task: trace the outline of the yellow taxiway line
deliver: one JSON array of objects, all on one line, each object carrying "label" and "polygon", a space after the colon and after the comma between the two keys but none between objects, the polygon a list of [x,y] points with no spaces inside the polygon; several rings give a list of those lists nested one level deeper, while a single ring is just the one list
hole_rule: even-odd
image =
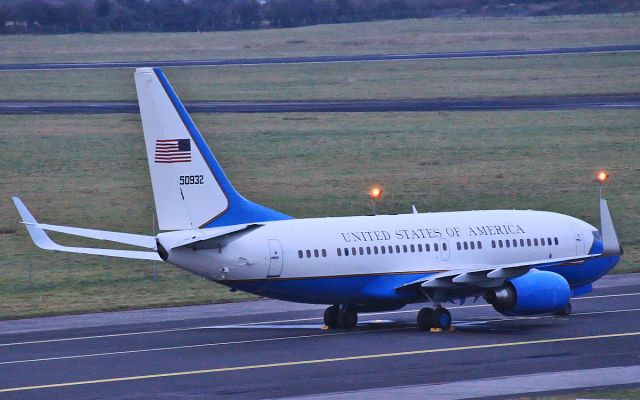
[{"label": "yellow taxiway line", "polygon": [[0,393],[15,392],[42,389],[47,389],[106,383],[133,381],[162,378],[219,373],[226,372],[260,369],[329,363],[359,360],[409,356],[436,353],[496,348],[577,341],[617,338],[636,336],[640,336],[640,331],[622,333],[586,336],[570,337],[550,339],[489,344],[419,350],[376,354],[361,355],[331,358],[263,364],[248,365],[232,367],[218,368],[156,374],[120,377],[103,379],[39,385],[0,389]]}]

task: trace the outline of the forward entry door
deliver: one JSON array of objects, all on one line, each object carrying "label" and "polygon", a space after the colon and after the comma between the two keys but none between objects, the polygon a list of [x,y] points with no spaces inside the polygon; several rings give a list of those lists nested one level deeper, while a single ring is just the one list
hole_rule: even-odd
[{"label": "forward entry door", "polygon": [[275,239],[268,239],[268,245],[270,254],[269,263],[268,277],[279,277],[282,272],[283,264],[282,249],[279,240]]}]

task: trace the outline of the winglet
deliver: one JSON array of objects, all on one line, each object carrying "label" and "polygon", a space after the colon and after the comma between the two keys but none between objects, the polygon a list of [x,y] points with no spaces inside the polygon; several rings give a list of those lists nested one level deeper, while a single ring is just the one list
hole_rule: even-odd
[{"label": "winglet", "polygon": [[37,222],[21,200],[17,197],[11,197],[22,219],[22,222],[26,227],[35,245],[40,248],[48,250],[55,250],[57,246],[42,229],[37,226]]},{"label": "winglet", "polygon": [[622,252],[622,248],[617,237],[606,199],[600,199],[600,211],[601,227],[600,229],[602,238],[603,246],[602,254],[606,256],[611,256],[620,255]]}]

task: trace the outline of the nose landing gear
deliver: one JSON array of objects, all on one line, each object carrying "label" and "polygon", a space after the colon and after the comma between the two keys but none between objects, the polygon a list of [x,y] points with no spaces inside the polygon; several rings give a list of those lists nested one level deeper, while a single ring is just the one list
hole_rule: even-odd
[{"label": "nose landing gear", "polygon": [[324,322],[327,327],[332,328],[336,328],[351,329],[356,327],[358,320],[357,309],[351,305],[332,305],[325,310],[324,317]]},{"label": "nose landing gear", "polygon": [[439,306],[435,308],[435,310],[428,307],[422,308],[417,315],[417,326],[419,330],[426,331],[434,328],[438,328],[446,331],[450,329],[452,320],[450,312],[445,308]]}]

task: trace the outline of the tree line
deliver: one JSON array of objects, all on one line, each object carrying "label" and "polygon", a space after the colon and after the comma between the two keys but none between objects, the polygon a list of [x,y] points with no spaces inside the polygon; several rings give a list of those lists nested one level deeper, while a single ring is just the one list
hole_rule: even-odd
[{"label": "tree line", "polygon": [[488,16],[534,16],[568,14],[620,12],[635,12],[640,9],[640,0],[470,0],[206,0],[6,0],[0,7],[0,33],[52,33],[142,31],[205,31],[292,27],[319,24],[370,21],[375,20],[436,17],[440,16],[459,17]]}]

